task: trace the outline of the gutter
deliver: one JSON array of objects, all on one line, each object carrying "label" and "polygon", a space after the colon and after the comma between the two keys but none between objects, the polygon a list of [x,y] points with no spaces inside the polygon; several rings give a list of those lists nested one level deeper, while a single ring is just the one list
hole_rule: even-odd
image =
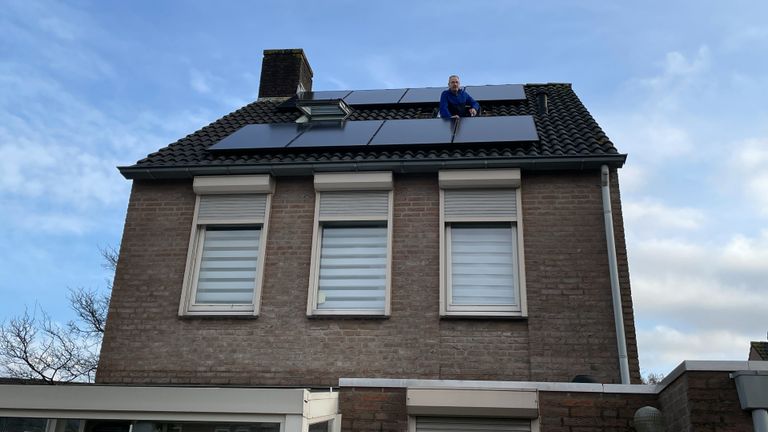
[{"label": "gutter", "polygon": [[291,176],[312,175],[319,172],[391,171],[398,174],[405,173],[435,173],[442,169],[519,168],[529,170],[593,170],[607,165],[613,168],[620,168],[626,160],[627,154],[574,157],[554,157],[489,159],[485,158],[465,159],[419,160],[405,159],[383,161],[375,160],[340,162],[293,162],[273,164],[188,166],[153,167],[127,166],[117,168],[126,179],[137,180],[188,179],[196,176],[215,175],[235,175],[268,174],[275,176]]},{"label": "gutter", "polygon": [[601,169],[601,176],[602,196],[607,244],[610,277],[617,341],[620,371],[622,384],[630,384],[630,380],[628,360],[626,340],[623,317],[623,312],[619,280],[614,231],[612,212],[610,196],[610,181],[609,177],[610,171],[608,165],[603,165]]}]

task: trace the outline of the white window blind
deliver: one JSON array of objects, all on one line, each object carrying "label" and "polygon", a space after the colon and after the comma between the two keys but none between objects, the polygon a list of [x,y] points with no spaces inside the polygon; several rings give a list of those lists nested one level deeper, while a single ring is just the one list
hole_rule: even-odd
[{"label": "white window blind", "polygon": [[257,270],[261,232],[260,228],[254,227],[243,228],[237,227],[206,227],[202,235],[203,241],[197,284],[195,304],[251,304],[253,300]]},{"label": "white window blind", "polygon": [[337,219],[352,216],[356,216],[377,217],[386,220],[388,216],[389,195],[389,191],[335,191],[333,192],[321,192],[320,199],[319,215],[321,220]]},{"label": "white window blind", "polygon": [[516,257],[516,230],[514,224],[450,224],[449,228],[450,254],[450,286],[451,292],[450,301],[452,305],[518,305]]},{"label": "white window blind", "polygon": [[235,194],[231,195],[201,195],[198,211],[198,224],[202,225],[220,223],[258,223],[263,222],[266,209],[266,194]]},{"label": "white window blind", "polygon": [[530,432],[530,420],[511,419],[503,418],[483,418],[461,417],[416,417],[416,432]]},{"label": "white window blind", "polygon": [[386,287],[387,265],[387,226],[322,226],[317,306],[317,310],[374,310],[384,312]]},{"label": "white window blind", "polygon": [[516,189],[446,189],[444,193],[444,217],[447,222],[470,218],[501,218],[509,220],[516,219],[517,208]]}]

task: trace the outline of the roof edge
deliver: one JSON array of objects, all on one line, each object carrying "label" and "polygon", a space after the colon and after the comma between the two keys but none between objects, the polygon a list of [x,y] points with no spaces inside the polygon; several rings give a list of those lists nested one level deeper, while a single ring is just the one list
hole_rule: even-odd
[{"label": "roof edge", "polygon": [[443,169],[519,168],[529,170],[586,170],[597,169],[606,164],[611,168],[621,168],[626,160],[627,154],[594,156],[503,159],[457,159],[435,160],[352,161],[348,162],[314,162],[244,165],[210,166],[149,167],[127,166],[118,167],[119,172],[128,180],[186,179],[206,175],[227,175],[270,174],[276,176],[288,176],[311,175],[317,172],[391,171],[398,173],[421,173],[436,172]]}]

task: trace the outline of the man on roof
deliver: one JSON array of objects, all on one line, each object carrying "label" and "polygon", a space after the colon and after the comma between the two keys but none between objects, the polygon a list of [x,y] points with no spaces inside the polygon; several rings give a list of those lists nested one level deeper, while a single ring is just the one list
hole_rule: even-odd
[{"label": "man on roof", "polygon": [[442,92],[440,100],[440,117],[447,118],[472,117],[477,115],[480,108],[479,104],[463,89],[460,88],[460,78],[456,75],[450,75],[448,82],[448,89]]}]

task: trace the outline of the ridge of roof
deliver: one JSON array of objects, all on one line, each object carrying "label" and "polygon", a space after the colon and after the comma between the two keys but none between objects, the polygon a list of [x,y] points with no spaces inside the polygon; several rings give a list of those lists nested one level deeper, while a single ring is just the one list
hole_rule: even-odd
[{"label": "ridge of roof", "polygon": [[[213,171],[272,170],[282,171],[287,167],[353,163],[367,165],[379,163],[416,165],[417,161],[426,164],[451,164],[455,161],[484,161],[491,164],[538,166],[561,167],[592,166],[579,161],[601,160],[613,167],[622,167],[627,155],[621,155],[571,88],[570,83],[549,83],[545,84],[524,84],[526,99],[517,101],[492,101],[483,103],[483,116],[532,115],[540,140],[529,144],[511,143],[496,143],[468,146],[410,146],[405,148],[295,149],[270,149],[266,151],[210,152],[208,148],[247,124],[291,123],[301,116],[298,110],[279,110],[278,105],[287,98],[261,98],[229,113],[194,132],[148,155],[133,165],[117,167],[127,179],[155,177],[152,172],[163,173],[163,177],[188,177],[190,170],[198,171],[217,168]],[[434,118],[438,102],[433,104],[415,105],[393,105],[355,108],[347,121]],[[547,88],[549,112],[545,114],[538,113],[536,101],[538,88]]]}]

